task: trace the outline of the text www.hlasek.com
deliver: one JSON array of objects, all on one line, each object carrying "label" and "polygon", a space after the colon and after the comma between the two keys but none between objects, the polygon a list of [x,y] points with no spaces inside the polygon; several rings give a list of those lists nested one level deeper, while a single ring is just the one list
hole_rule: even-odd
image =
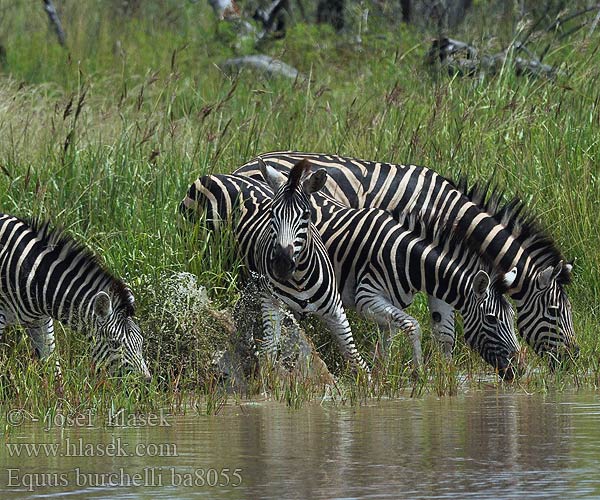
[{"label": "text www.hlasek.com", "polygon": [[67,437],[62,443],[5,443],[8,456],[13,458],[46,456],[47,457],[177,457],[177,445],[173,443],[137,443],[133,445],[124,441],[119,437],[115,438],[109,443],[87,443],[81,438],[73,440]]}]

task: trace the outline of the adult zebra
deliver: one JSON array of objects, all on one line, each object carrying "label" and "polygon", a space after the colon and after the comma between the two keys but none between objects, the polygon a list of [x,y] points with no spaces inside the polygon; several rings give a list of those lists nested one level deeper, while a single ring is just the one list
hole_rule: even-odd
[{"label": "adult zebra", "polygon": [[[274,152],[260,156],[267,164],[284,172],[297,161],[307,159],[316,166],[327,169],[328,179],[324,191],[346,205],[354,208],[377,207],[390,211],[397,220],[402,221],[411,213],[420,213],[427,224],[437,231],[451,225],[482,254],[494,262],[494,267],[501,273],[517,267],[517,278],[507,292],[516,304],[518,331],[538,355],[553,354],[552,358],[564,356],[565,351],[574,356],[578,350],[573,328],[571,306],[564,288],[570,282],[572,265],[566,261],[552,240],[539,226],[516,197],[502,206],[498,193],[487,194],[488,189],[477,185],[468,191],[465,182],[458,186],[451,181],[425,167],[382,163],[330,155],[294,152]],[[434,326],[452,341],[454,333],[452,310],[440,301],[430,301]],[[254,159],[237,169],[235,173],[261,179],[258,159]]]},{"label": "adult zebra", "polygon": [[[404,228],[386,212],[378,209],[355,210],[344,206],[332,199],[318,194],[313,195],[314,220],[335,268],[337,282],[345,306],[353,307],[362,315],[373,319],[381,325],[404,331],[410,336],[413,346],[413,355],[416,365],[421,363],[420,328],[418,322],[402,310],[411,303],[415,291],[424,290],[449,302],[463,313],[466,340],[488,362],[498,369],[501,376],[511,380],[514,375],[512,363],[519,346],[514,333],[512,307],[501,294],[516,276],[514,272],[505,276],[492,272],[492,278],[483,270],[491,267],[479,258],[478,254],[450,233],[437,237],[414,220],[411,229]],[[240,197],[258,204],[272,196],[272,192],[266,185],[249,178],[219,175],[201,178],[192,185],[181,205],[181,210],[193,209],[201,186],[211,183],[216,186],[228,186],[217,194],[213,188],[214,197],[225,201],[222,207],[233,207],[236,199]],[[267,165],[262,165],[262,173],[272,189],[277,189],[284,180],[285,176]],[[230,218],[233,213],[226,211],[220,215]]]},{"label": "adult zebra", "polygon": [[0,342],[6,326],[18,323],[24,325],[38,356],[42,359],[47,358],[55,349],[53,318],[76,330],[85,329],[89,340],[93,342],[92,359],[97,368],[104,366],[112,373],[121,368],[139,372],[149,380],[150,374],[142,354],[143,337],[139,328],[132,318],[134,311],[134,298],[130,290],[119,280],[111,275],[90,252],[63,232],[52,230],[48,222],[26,221],[8,214],[0,214]]},{"label": "adult zebra", "polygon": [[345,357],[357,367],[369,372],[368,366],[357,351],[335,279],[334,270],[318,233],[311,222],[311,195],[322,188],[326,179],[325,169],[311,172],[309,163],[300,161],[292,168],[288,177],[284,176],[274,195],[263,196],[255,189],[240,191],[237,181],[229,176],[204,176],[190,186],[185,201],[180,207],[181,212],[190,220],[195,220],[199,213],[204,215],[210,229],[219,229],[223,221],[232,222],[232,218],[239,207],[239,217],[232,226],[241,254],[248,269],[268,279],[261,298],[264,338],[260,349],[269,356],[277,350],[280,319],[279,300],[298,312],[315,314],[323,320],[338,342]]}]

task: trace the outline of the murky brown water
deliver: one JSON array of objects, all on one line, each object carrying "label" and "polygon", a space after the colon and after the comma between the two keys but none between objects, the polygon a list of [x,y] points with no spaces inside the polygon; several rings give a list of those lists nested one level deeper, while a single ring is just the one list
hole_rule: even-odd
[{"label": "murky brown water", "polygon": [[[32,497],[49,498],[70,492],[69,498],[187,498],[195,497],[220,498],[557,498],[600,497],[600,398],[595,394],[524,395],[493,392],[475,393],[452,398],[382,401],[359,407],[337,406],[332,403],[306,405],[301,410],[290,410],[278,403],[245,403],[224,408],[218,416],[155,416],[152,422],[133,422],[139,427],[106,427],[103,419],[92,416],[62,430],[52,426],[15,421],[15,427],[0,451],[0,499]],[[21,446],[18,458],[15,445],[48,443],[57,447],[37,451]]]}]

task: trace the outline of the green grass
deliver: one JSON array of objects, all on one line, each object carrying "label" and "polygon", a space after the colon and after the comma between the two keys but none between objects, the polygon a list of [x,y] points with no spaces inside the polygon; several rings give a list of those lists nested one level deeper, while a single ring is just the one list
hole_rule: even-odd
[{"label": "green grass", "polygon": [[[20,341],[20,329],[8,332],[8,345],[0,348],[0,407],[19,405],[39,412],[60,405],[100,407],[115,404],[138,410],[152,404],[217,412],[223,400],[208,368],[212,349],[226,345],[225,333],[195,301],[166,300],[163,291],[182,272],[192,272],[207,290],[211,311],[232,307],[237,297],[238,264],[232,268],[228,240],[202,233],[183,238],[177,208],[190,183],[201,174],[230,171],[260,152],[288,148],[427,165],[450,177],[464,171],[473,179],[494,177],[510,195],[519,194],[540,218],[568,257],[576,259],[573,285],[569,288],[582,355],[573,369],[552,373],[529,351],[527,373],[507,390],[597,389],[599,382],[600,270],[600,233],[597,218],[600,208],[600,138],[599,31],[587,39],[580,34],[552,47],[547,61],[565,69],[557,82],[516,77],[508,69],[493,78],[458,78],[432,72],[422,64],[428,38],[406,27],[366,33],[359,48],[325,27],[294,24],[285,39],[264,43],[262,50],[291,64],[310,77],[308,81],[267,80],[251,72],[230,78],[215,66],[225,58],[253,50],[248,44],[237,48],[230,27],[216,25],[209,10],[196,4],[164,0],[131,16],[119,16],[102,2],[62,2],[69,49],[56,45],[41,7],[36,11],[21,1],[0,19],[0,42],[7,50],[7,64],[0,71],[0,210],[20,216],[41,215],[63,226],[98,253],[108,266],[132,286],[138,303],[139,322],[147,334],[149,364],[158,378],[148,387],[90,374],[82,338],[59,328],[58,353],[67,374],[64,398],[57,397],[49,367],[31,363],[27,342]],[[497,382],[482,362],[459,342],[454,363],[443,360],[429,339],[424,302],[418,300],[411,310],[425,325],[426,372],[413,379],[408,342],[400,340],[394,361],[379,372],[372,387],[346,373],[337,384],[342,399],[356,402],[371,396],[389,397],[430,392],[442,395]],[[267,373],[259,376],[249,392],[267,391],[294,408],[320,391],[293,378],[281,381]],[[344,375],[343,361],[327,334],[312,323],[307,326],[328,364]],[[351,315],[362,353],[374,346],[373,326]],[[486,30],[468,34],[468,40],[488,38]]]}]

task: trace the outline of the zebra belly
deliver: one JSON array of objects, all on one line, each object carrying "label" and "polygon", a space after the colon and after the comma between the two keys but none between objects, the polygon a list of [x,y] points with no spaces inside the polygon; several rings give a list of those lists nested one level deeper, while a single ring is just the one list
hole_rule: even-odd
[{"label": "zebra belly", "polygon": [[377,295],[385,299],[401,310],[412,304],[415,294],[418,290],[407,289],[400,286],[399,282],[395,283],[398,287],[394,293],[386,287],[382,287],[377,277],[370,273],[366,267],[359,271],[360,276],[357,280],[356,272],[354,269],[342,279],[341,274],[341,267],[337,261],[335,271],[344,307],[356,309],[358,290],[364,291],[367,290],[373,295]]}]

